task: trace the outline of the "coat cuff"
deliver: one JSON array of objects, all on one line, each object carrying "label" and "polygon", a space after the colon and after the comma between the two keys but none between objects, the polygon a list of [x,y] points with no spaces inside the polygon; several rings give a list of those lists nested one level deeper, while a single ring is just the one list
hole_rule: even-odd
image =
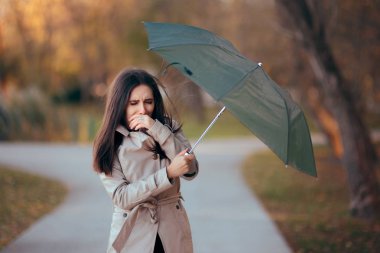
[{"label": "coat cuff", "polygon": [[[154,177],[156,186],[157,186],[156,190],[151,194],[154,196],[156,196],[165,191],[173,186],[174,182],[172,179],[172,182],[171,182],[168,177],[166,167],[164,167],[155,173]],[[173,185],[172,183],[173,181]]]},{"label": "coat cuff", "polygon": [[172,134],[171,130],[160,122],[161,121],[155,120],[155,122],[151,128],[147,131],[149,135],[153,137],[157,142],[161,144],[165,142],[170,135],[171,134]]}]

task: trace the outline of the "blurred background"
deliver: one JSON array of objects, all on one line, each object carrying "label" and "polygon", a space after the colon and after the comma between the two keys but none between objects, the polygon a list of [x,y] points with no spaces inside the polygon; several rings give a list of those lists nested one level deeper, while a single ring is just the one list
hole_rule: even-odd
[{"label": "blurred background", "polygon": [[[275,157],[264,154],[247,158],[243,169],[244,177],[263,203],[295,252],[377,252],[380,247],[380,223],[378,216],[380,212],[379,167],[380,87],[380,73],[377,66],[380,61],[380,0],[326,0],[316,1],[294,0],[175,0],[0,0],[0,141],[65,142],[91,144],[102,119],[107,89],[117,73],[124,68],[143,68],[160,77],[176,109],[173,113],[183,122],[186,135],[194,140],[200,135],[220,106],[194,84],[172,69],[161,75],[166,63],[152,52],[147,52],[148,42],[142,21],[172,22],[192,25],[207,29],[231,41],[242,54],[256,62],[261,62],[273,80],[289,91],[296,102],[300,104],[307,116],[312,133],[324,135],[328,145],[315,148],[319,180],[311,182],[310,178],[286,170],[280,171],[281,163],[272,163]],[[226,112],[206,138],[252,136],[233,116]]]},{"label": "blurred background", "polygon": [[[315,75],[307,64],[305,49],[294,43],[294,34],[284,27],[275,1],[240,0],[171,1],[167,0],[146,1],[128,0],[54,0],[50,1],[32,0],[0,0],[0,140],[71,141],[87,142],[92,141],[102,116],[105,93],[114,76],[124,67],[139,67],[147,69],[158,76],[164,63],[153,53],[147,51],[147,38],[142,21],[177,22],[201,27],[212,31],[231,41],[242,54],[255,61],[262,62],[265,69],[277,83],[291,91],[295,100],[300,103],[310,117],[309,124],[314,124],[323,130],[323,125],[333,124],[334,119],[321,102],[323,96],[315,86]],[[379,74],[376,67],[380,54],[380,47],[378,1],[327,1],[325,14],[326,35],[333,54],[344,77],[350,81],[350,89],[354,91],[354,101],[360,109],[366,124],[378,124],[380,111],[379,103],[380,99]],[[186,111],[195,121],[207,120],[207,110],[198,110],[210,104],[207,97],[195,86],[175,73],[168,73],[164,82],[181,115]]]}]

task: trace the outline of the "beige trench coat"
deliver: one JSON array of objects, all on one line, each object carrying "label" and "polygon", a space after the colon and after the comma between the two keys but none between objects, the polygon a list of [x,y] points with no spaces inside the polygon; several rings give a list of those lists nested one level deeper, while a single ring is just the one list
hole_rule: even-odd
[{"label": "beige trench coat", "polygon": [[[166,253],[193,253],[193,248],[190,227],[186,212],[182,205],[180,191],[180,182],[179,178],[169,181],[167,175],[166,168],[169,164],[168,159],[154,159],[152,152],[147,150],[156,140],[165,152],[169,159],[173,159],[181,151],[191,146],[180,130],[174,135],[168,127],[156,121],[147,134],[140,132],[130,132],[120,125],[116,130],[124,136],[123,141],[117,152],[118,159],[114,162],[112,176],[106,176],[103,172],[99,175],[107,192],[113,201],[114,209],[107,253],[119,252],[126,253],[152,253],[158,232]],[[187,180],[193,179],[198,173],[198,164],[195,159],[188,174],[182,177]]]}]

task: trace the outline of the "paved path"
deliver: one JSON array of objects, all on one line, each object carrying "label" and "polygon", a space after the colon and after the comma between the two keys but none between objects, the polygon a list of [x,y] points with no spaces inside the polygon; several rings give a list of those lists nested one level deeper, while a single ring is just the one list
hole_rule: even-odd
[{"label": "paved path", "polygon": [[[245,185],[239,169],[243,158],[250,152],[264,148],[263,144],[253,138],[224,141],[208,141],[203,143],[197,148],[196,152],[200,165],[200,173],[196,179],[190,182],[183,181],[182,190],[191,224],[195,249],[195,253],[229,252],[287,253],[291,251],[273,223],[265,212],[256,198]],[[0,143],[0,163],[19,167],[24,170],[58,179],[66,184],[69,189],[69,193],[64,203],[51,213],[45,216],[29,228],[0,253],[105,253],[112,211],[110,199],[106,194],[97,176],[91,169],[91,146],[56,144],[8,144]]]}]

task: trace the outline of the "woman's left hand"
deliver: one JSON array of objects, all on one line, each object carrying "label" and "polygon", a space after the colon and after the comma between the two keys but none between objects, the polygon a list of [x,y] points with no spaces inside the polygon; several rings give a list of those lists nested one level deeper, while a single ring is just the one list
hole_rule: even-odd
[{"label": "woman's left hand", "polygon": [[156,121],[149,116],[147,115],[133,115],[130,120],[129,125],[130,129],[135,130],[146,130],[151,128],[155,122]]}]

